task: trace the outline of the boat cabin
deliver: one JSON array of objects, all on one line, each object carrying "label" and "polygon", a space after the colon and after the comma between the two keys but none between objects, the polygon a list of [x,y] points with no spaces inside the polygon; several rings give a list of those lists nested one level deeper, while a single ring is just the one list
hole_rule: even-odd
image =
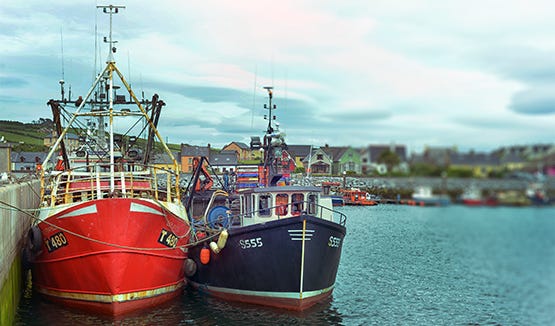
[{"label": "boat cabin", "polygon": [[310,215],[332,221],[333,215],[331,199],[328,197],[321,196],[321,188],[309,186],[304,187],[294,186],[278,186],[274,187],[250,188],[239,191],[240,209],[240,225],[244,226],[261,223],[284,218],[289,218],[304,215]]}]

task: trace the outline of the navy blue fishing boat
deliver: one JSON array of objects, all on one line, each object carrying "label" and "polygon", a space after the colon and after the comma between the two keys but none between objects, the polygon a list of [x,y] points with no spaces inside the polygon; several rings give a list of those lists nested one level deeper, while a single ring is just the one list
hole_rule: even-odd
[{"label": "navy blue fishing boat", "polygon": [[[264,138],[264,164],[259,175],[257,187],[239,189],[236,194],[230,195],[221,191],[214,192],[203,216],[192,223],[195,229],[193,240],[197,244],[190,248],[186,271],[190,284],[201,291],[223,299],[297,310],[303,310],[330,296],[334,288],[343,242],[346,232],[344,214],[333,210],[330,197],[324,196],[320,187],[288,185],[288,178],[284,178],[282,168],[287,165],[288,156],[283,136],[272,123],[272,108],[272,87],[267,87],[269,98],[268,128]],[[220,205],[217,197],[224,198],[228,205]]]}]

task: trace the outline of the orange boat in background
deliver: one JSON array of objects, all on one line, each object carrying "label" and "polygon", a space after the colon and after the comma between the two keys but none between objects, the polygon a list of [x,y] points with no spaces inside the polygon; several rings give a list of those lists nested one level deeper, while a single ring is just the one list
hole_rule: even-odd
[{"label": "orange boat in background", "polygon": [[378,204],[376,201],[371,199],[368,193],[359,189],[350,189],[346,190],[341,190],[343,196],[344,204],[348,205],[373,206]]}]

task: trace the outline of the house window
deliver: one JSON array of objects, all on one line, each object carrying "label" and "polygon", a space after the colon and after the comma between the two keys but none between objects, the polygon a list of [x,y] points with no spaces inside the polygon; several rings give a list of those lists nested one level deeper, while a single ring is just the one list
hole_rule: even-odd
[{"label": "house window", "polygon": [[323,154],[317,154],[317,160],[323,160]]}]

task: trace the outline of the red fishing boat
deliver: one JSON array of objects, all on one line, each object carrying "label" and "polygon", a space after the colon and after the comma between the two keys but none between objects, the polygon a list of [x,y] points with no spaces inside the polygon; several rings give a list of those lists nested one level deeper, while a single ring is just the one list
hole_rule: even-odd
[{"label": "red fishing boat", "polygon": [[374,206],[379,203],[371,198],[371,195],[366,192],[359,189],[354,188],[352,189],[345,189],[341,190],[341,191],[345,205],[366,206]]},{"label": "red fishing boat", "polygon": [[[106,66],[96,79],[86,95],[73,100],[65,97],[63,79],[61,83],[62,99],[49,101],[59,136],[42,165],[41,188],[42,201],[34,226],[30,229],[26,254],[32,264],[33,289],[55,302],[97,313],[118,315],[153,306],[178,296],[185,285],[184,271],[190,228],[186,211],[180,199],[178,164],[156,128],[163,103],[156,94],[151,100],[138,99],[116,65],[113,56],[115,49],[111,29],[112,15],[118,12],[121,6],[97,6],[110,16],[109,53]],[[167,169],[154,166],[151,159],[155,140],[173,162],[173,169]],[[63,142],[68,132],[79,134],[80,145],[71,149]],[[116,94],[118,78],[127,95]],[[58,157],[58,164],[49,163],[53,157]]]}]

